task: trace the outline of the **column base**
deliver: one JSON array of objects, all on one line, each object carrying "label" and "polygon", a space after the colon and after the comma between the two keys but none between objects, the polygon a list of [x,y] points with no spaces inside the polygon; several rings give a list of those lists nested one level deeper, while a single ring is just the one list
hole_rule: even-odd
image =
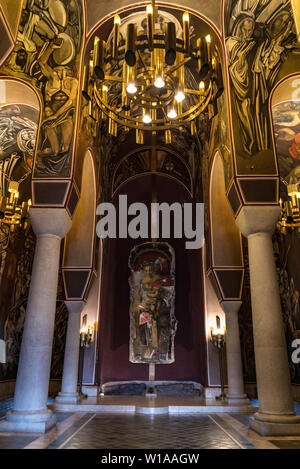
[{"label": "column base", "polygon": [[227,394],[226,397],[226,401],[231,405],[250,406],[250,400],[248,399],[246,394],[236,395],[231,395]]},{"label": "column base", "polygon": [[16,432],[19,433],[45,433],[53,427],[56,426],[56,421],[55,417],[51,411],[47,409],[43,411],[39,412],[21,412],[13,411],[7,413],[5,420],[0,421],[0,433]]},{"label": "column base", "polygon": [[281,416],[279,415],[270,415],[266,414],[256,413],[254,416],[250,417],[250,428],[258,433],[263,436],[293,436],[300,435],[300,416],[290,415],[292,416],[286,415]]},{"label": "column base", "polygon": [[60,403],[78,403],[80,399],[80,397],[79,393],[69,393],[59,392],[55,400],[55,402]]}]

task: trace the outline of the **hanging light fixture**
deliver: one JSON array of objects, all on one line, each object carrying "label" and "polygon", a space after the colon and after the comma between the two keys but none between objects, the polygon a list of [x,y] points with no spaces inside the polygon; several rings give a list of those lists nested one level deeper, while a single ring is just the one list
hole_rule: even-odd
[{"label": "hanging light fixture", "polygon": [[150,124],[152,121],[151,115],[147,113],[146,112],[143,116],[143,119],[142,119],[145,124]]},{"label": "hanging light fixture", "polygon": [[[110,41],[106,42],[98,37],[94,39],[93,62],[92,71],[85,67],[81,94],[88,100],[92,98],[101,110],[101,115],[107,117],[111,135],[117,135],[118,126],[128,129],[135,129],[137,143],[143,142],[143,131],[164,131],[166,141],[171,142],[171,129],[188,127],[193,135],[197,130],[197,117],[209,107],[211,118],[217,113],[217,100],[223,92],[222,69],[216,47],[212,48],[212,37],[207,35],[192,41],[190,35],[191,18],[189,12],[185,11],[182,16],[182,35],[177,36],[175,23],[169,21],[156,29],[157,19],[157,11],[154,0],[147,5],[145,15],[147,31],[138,32],[136,23],[127,23],[125,41],[120,40],[122,20],[118,14],[114,16],[113,28]],[[198,63],[197,71],[193,68],[199,87],[186,86],[186,67],[190,64]],[[113,59],[114,69],[123,69],[123,73],[107,74],[106,67]],[[120,85],[120,99],[117,103],[116,92]]]}]

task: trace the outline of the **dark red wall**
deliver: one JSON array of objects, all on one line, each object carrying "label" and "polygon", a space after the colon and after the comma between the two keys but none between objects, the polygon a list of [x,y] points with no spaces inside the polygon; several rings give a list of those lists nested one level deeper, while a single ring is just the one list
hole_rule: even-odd
[{"label": "dark red wall", "polygon": [[[108,239],[104,251],[100,307],[100,322],[99,335],[98,380],[103,384],[109,381],[138,380],[148,380],[149,365],[133,364],[129,362],[129,308],[130,304],[128,279],[130,275],[128,260],[131,248],[148,240],[116,239]],[[206,358],[202,258],[202,250],[185,250],[185,239],[160,240],[169,243],[175,249],[176,280],[175,314],[178,321],[178,326],[175,338],[175,362],[170,365],[156,365],[156,380],[191,380],[206,384]],[[158,202],[190,202],[190,196],[184,187],[172,179],[157,175],[158,195]],[[142,176],[123,185],[120,194],[128,194],[128,204],[136,201],[151,204],[151,176]]]}]

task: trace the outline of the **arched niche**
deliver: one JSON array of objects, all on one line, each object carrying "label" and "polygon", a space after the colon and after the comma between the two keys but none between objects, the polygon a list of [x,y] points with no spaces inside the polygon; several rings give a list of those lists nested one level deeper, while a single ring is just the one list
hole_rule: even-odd
[{"label": "arched niche", "polygon": [[30,106],[40,112],[40,103],[36,93],[31,87],[22,82],[15,79],[0,77],[0,106],[12,104],[20,104]]},{"label": "arched niche", "polygon": [[72,227],[66,237],[63,266],[67,268],[76,268],[91,267],[93,263],[94,237],[95,229],[96,199],[96,187],[93,158],[91,152],[88,150],[84,158],[82,176],[81,195],[76,209],[74,215],[72,223]]},{"label": "arched niche", "polygon": [[[112,381],[141,380],[149,380],[149,366],[143,363],[138,364],[129,362],[130,287],[128,281],[130,270],[128,266],[128,258],[133,248],[152,239],[135,239],[127,238],[112,238],[105,240],[99,310],[100,310],[99,346],[97,372],[101,384]],[[185,249],[185,238],[174,238],[172,233],[170,239],[158,238],[158,242],[167,242],[175,251],[176,290],[175,295],[175,314],[178,324],[175,340],[175,362],[167,365],[156,365],[155,380],[192,380],[205,385],[207,373],[206,364],[206,348],[202,256],[202,249],[194,250]],[[116,207],[118,218],[118,196],[126,194],[128,198],[128,205],[137,201],[146,204],[149,211],[152,198],[152,179],[150,174],[143,174],[134,179],[129,179],[122,187],[121,192],[117,191],[112,201]],[[170,204],[175,202],[184,203],[190,203],[192,199],[187,189],[175,179],[157,173],[157,199],[158,203],[166,202]]]},{"label": "arched niche", "polygon": [[[132,151],[121,159],[115,168],[112,179],[112,196],[114,196],[115,192],[120,190],[122,185],[130,179],[138,177],[142,174],[151,173],[151,147],[143,146],[140,149]],[[164,147],[157,147],[157,167],[156,169],[157,173],[175,179],[186,188],[192,196],[192,177],[189,166],[182,156]]]},{"label": "arched niche", "polygon": [[214,157],[211,170],[209,194],[210,232],[210,263],[211,269],[210,274],[210,278],[216,290],[220,300],[235,300],[240,299],[243,279],[243,258],[241,240],[241,234],[236,226],[234,216],[226,196],[224,172],[224,168],[221,155],[218,150]]},{"label": "arched niche", "polygon": [[214,267],[242,267],[241,235],[235,223],[235,218],[226,196],[224,172],[224,168],[222,158],[219,151],[215,155],[211,170],[210,191],[210,217],[211,239],[212,261]]},{"label": "arched niche", "polygon": [[9,182],[14,181],[19,183],[19,187],[20,201],[24,201],[32,198],[31,193],[31,176],[34,163],[37,136],[40,118],[40,102],[38,96],[32,88],[22,82],[15,79],[0,77],[0,166],[1,182],[0,192],[2,196],[6,196]]},{"label": "arched niche", "polygon": [[63,271],[66,295],[67,299],[84,299],[94,266],[95,242],[95,227],[96,205],[96,188],[95,171],[93,157],[91,152],[87,151],[84,158],[82,176],[81,193],[80,198],[73,217],[72,226],[65,239],[63,262]]}]

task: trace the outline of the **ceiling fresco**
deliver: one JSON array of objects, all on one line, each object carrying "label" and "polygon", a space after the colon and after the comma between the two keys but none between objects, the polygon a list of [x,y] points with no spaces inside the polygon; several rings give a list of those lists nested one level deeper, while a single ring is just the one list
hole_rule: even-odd
[{"label": "ceiling fresco", "polygon": [[[102,19],[114,12],[133,5],[136,3],[129,0],[111,0],[108,3],[106,0],[102,0],[95,2],[95,0],[86,0],[87,24],[87,30],[89,31]],[[196,2],[192,0],[185,0],[183,7],[181,1],[174,0],[171,2],[174,7],[190,9],[194,11],[198,11],[203,16],[210,20],[219,29],[221,29],[221,8],[222,2],[219,0],[208,0],[210,1],[199,0]],[[164,2],[156,2],[160,6]]]}]

